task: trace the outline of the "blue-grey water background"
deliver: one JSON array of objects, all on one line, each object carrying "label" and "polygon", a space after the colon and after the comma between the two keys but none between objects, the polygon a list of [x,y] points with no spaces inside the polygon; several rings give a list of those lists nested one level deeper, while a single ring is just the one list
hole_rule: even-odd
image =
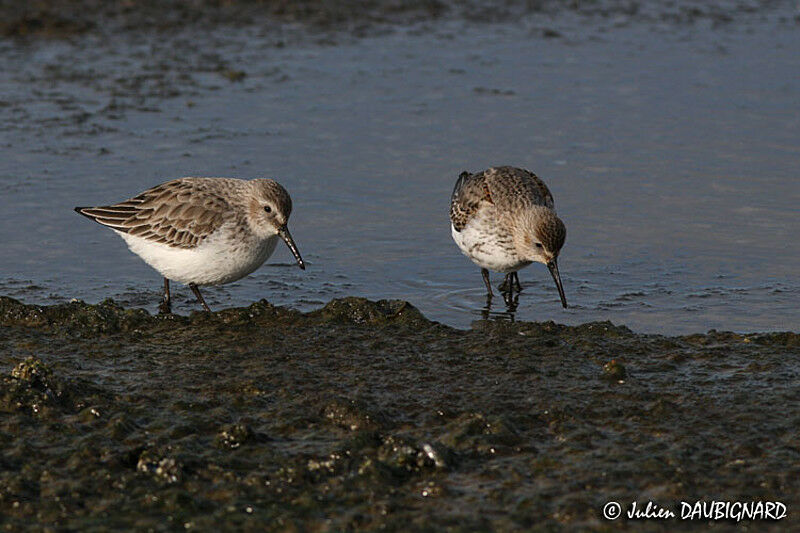
[{"label": "blue-grey water background", "polygon": [[[120,201],[160,182],[180,176],[275,177],[290,191],[295,206],[289,226],[309,268],[300,272],[282,244],[265,267],[238,283],[204,290],[212,309],[243,305],[259,299],[304,310],[317,308],[332,298],[346,296],[407,299],[432,319],[461,328],[482,316],[486,296],[478,268],[462,256],[450,238],[447,202],[458,172],[505,164],[529,168],[547,181],[569,233],[559,263],[570,308],[563,311],[546,268],[534,264],[519,273],[524,287],[515,318],[573,324],[605,319],[644,332],[678,334],[715,329],[753,331],[800,330],[800,31],[792,12],[769,12],[726,24],[702,21],[689,25],[611,19],[597,23],[562,15],[549,33],[540,18],[490,24],[449,20],[354,36],[295,38],[302,31],[291,27],[284,36],[258,26],[183,32],[0,42],[0,293],[31,303],[114,300],[155,312],[161,284],[158,274],[130,253],[119,236],[73,213],[73,206]],[[178,313],[199,309],[188,290],[178,289]],[[502,319],[503,305],[497,298],[492,309]]]}]

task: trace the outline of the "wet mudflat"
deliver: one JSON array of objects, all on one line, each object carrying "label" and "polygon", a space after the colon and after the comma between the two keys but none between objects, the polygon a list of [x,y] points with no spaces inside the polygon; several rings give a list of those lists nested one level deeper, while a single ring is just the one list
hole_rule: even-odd
[{"label": "wet mudflat", "polygon": [[[790,513],[782,522],[750,525],[786,530],[800,525],[799,371],[800,335],[789,333],[743,335],[717,332],[679,337],[641,335],[605,322],[571,327],[548,323],[477,321],[468,332],[431,322],[409,303],[350,298],[333,300],[319,310],[303,314],[263,302],[210,314],[155,316],[107,302],[95,306],[76,302],[43,308],[0,297],[0,462],[0,522],[6,530],[48,527],[55,531],[106,528],[229,530],[523,530],[581,526],[597,529],[633,527],[670,530],[688,527],[688,522],[606,522],[599,513],[605,501],[652,501],[672,509],[682,500],[771,500],[785,503]],[[720,522],[715,530],[735,529],[734,522]]]}]

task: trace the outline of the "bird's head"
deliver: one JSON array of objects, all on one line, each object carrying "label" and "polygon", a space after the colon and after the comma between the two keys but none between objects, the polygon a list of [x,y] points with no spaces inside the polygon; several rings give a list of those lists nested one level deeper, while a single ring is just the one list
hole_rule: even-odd
[{"label": "bird's head", "polygon": [[556,215],[554,211],[546,207],[534,206],[521,212],[512,223],[514,242],[518,255],[528,261],[544,263],[550,271],[556,284],[563,307],[567,307],[566,301],[558,269],[557,260],[566,237],[566,228],[564,224]]},{"label": "bird's head", "polygon": [[269,179],[256,179],[250,181],[251,189],[248,212],[251,228],[260,238],[266,238],[278,235],[284,240],[297,261],[300,268],[305,269],[304,263],[288,229],[288,222],[292,209],[292,201],[287,191],[276,181]]}]

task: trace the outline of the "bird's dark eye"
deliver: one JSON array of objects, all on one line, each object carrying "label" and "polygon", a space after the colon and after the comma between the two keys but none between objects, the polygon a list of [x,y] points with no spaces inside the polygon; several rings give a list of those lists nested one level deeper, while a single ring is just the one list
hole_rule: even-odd
[{"label": "bird's dark eye", "polygon": [[264,208],[265,212],[270,213],[272,210],[273,209],[269,206],[264,206]]},{"label": "bird's dark eye", "polygon": [[536,245],[535,246],[540,249],[544,248],[542,247],[544,246],[540,243],[536,243]]}]

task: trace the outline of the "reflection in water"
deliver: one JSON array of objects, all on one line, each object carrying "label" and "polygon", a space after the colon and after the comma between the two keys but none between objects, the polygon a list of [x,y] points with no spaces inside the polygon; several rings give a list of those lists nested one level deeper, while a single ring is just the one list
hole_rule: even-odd
[{"label": "reflection in water", "polygon": [[505,307],[505,311],[492,311],[493,297],[487,293],[485,305],[479,312],[481,316],[484,320],[515,321],[515,315],[519,302],[520,291],[506,291],[501,293],[503,302]]}]

